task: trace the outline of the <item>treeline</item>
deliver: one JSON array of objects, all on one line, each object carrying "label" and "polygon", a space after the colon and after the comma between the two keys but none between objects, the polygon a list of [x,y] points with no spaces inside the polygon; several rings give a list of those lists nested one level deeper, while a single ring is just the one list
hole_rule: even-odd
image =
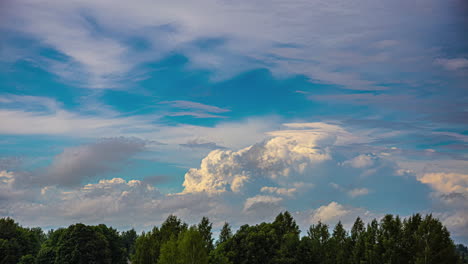
[{"label": "treeline", "polygon": [[442,264],[468,263],[468,249],[462,244],[455,246],[448,231],[439,220],[430,215],[422,216],[417,214],[403,220],[397,216],[387,215],[379,221],[374,220],[367,225],[358,217],[351,229],[347,231],[340,222],[332,228],[320,222],[311,226],[302,237],[298,226],[293,218],[287,211],[278,215],[272,223],[263,223],[253,226],[243,225],[234,234],[228,222],[224,224],[215,242],[212,234],[212,223],[204,216],[198,225],[189,226],[174,215],[169,216],[161,226],[138,235],[135,230],[120,232],[103,224],[95,226],[77,224],[45,233],[39,228],[25,228],[20,226],[11,218],[0,219],[0,264],[102,264],[121,264],[130,262],[134,264],[307,264],[385,264],[389,263]]}]

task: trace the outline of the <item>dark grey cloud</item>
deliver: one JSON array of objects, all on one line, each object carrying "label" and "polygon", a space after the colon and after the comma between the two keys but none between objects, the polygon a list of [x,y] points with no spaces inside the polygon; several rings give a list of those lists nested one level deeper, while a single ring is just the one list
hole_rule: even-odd
[{"label": "dark grey cloud", "polygon": [[190,140],[185,143],[181,144],[179,144],[180,146],[195,149],[207,149],[211,150],[218,149],[226,149],[226,147],[218,145],[214,142],[199,142],[201,141],[194,139],[196,140]]},{"label": "dark grey cloud", "polygon": [[29,176],[34,183],[41,185],[58,185],[71,187],[78,185],[84,181],[108,172],[114,171],[119,168],[128,161],[131,157],[145,149],[146,141],[136,138],[116,137],[118,138],[108,138],[102,139],[94,143],[90,144],[67,148],[61,153],[54,157],[52,163],[37,175]]},{"label": "dark grey cloud", "polygon": [[146,177],[142,180],[141,181],[146,184],[151,185],[156,185],[165,183],[169,182],[171,178],[169,176],[163,175],[152,175],[154,176],[150,176]]}]

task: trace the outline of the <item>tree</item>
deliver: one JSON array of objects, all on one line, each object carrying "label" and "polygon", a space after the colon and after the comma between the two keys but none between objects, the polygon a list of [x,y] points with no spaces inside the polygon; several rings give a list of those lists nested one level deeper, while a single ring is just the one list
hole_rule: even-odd
[{"label": "tree", "polygon": [[349,262],[349,239],[347,235],[347,233],[342,224],[340,220],[335,227],[332,236],[330,240],[331,248],[332,251],[334,256],[334,263],[339,264],[345,264]]},{"label": "tree", "polygon": [[169,240],[162,245],[160,252],[160,256],[158,262],[158,264],[178,264],[180,263],[179,258],[180,253],[178,249],[178,241],[176,237],[172,236]]},{"label": "tree", "polygon": [[54,231],[55,230],[50,230],[47,235],[47,240],[45,240],[41,247],[41,248],[37,255],[36,260],[36,264],[51,264],[55,263],[55,261],[57,254],[57,250],[59,243],[62,239],[62,235],[66,232],[66,229],[62,228],[59,229]]},{"label": "tree", "polygon": [[202,235],[196,227],[192,226],[181,234],[178,242],[179,262],[181,264],[208,264],[208,253],[206,248],[204,239]]},{"label": "tree", "polygon": [[405,263],[415,263],[415,253],[418,249],[417,232],[422,221],[422,218],[420,214],[416,214],[411,216],[403,221],[402,239],[401,243],[402,249],[401,255],[402,253],[401,260]]},{"label": "tree", "polygon": [[379,229],[379,225],[376,219],[373,219],[367,226],[366,232],[365,232],[364,236],[365,252],[364,259],[364,263],[374,264],[379,263],[380,258],[379,255],[377,240],[378,233]]},{"label": "tree", "polygon": [[126,264],[127,262],[126,250],[125,250],[123,242],[119,234],[116,229],[114,229],[103,224],[101,224],[96,227],[96,231],[104,235],[107,241],[111,256],[111,263],[116,264]]},{"label": "tree", "polygon": [[353,225],[352,229],[351,230],[351,235],[350,239],[352,251],[351,254],[351,263],[356,264],[360,264],[362,259],[363,260],[364,260],[365,250],[365,237],[364,239],[365,229],[364,222],[358,217]]},{"label": "tree", "polygon": [[380,225],[378,236],[378,241],[382,262],[392,264],[402,263],[403,250],[402,245],[402,223],[399,217],[393,217],[393,215],[387,214],[382,219]]},{"label": "tree", "polygon": [[228,258],[232,263],[241,264],[267,264],[272,263],[272,260],[275,255],[275,244],[277,244],[275,231],[270,223],[262,223],[255,226],[244,225],[234,234],[232,238],[227,241],[226,245]]},{"label": "tree", "polygon": [[217,242],[217,245],[221,244],[227,241],[232,238],[232,233],[231,228],[229,224],[230,223],[225,222],[220,232],[219,238]]},{"label": "tree", "polygon": [[35,259],[33,255],[30,254],[22,256],[19,262],[17,263],[20,264],[35,264]]},{"label": "tree", "polygon": [[104,235],[97,230],[96,228],[82,224],[75,224],[66,229],[62,235],[57,248],[57,254],[55,263],[72,264],[85,264],[89,263],[100,264],[108,264],[112,263],[112,253],[109,247],[109,243]]},{"label": "tree", "polygon": [[296,263],[297,251],[299,247],[300,240],[299,236],[300,232],[299,228],[292,216],[287,211],[279,214],[276,218],[272,225],[274,229],[277,237],[277,243],[275,246],[276,251],[274,257],[273,262],[278,264],[282,263],[287,264]]},{"label": "tree", "polygon": [[154,227],[152,231],[147,233],[144,233],[136,239],[135,246],[135,253],[132,258],[132,263],[137,264],[153,264],[157,262],[160,256],[161,246],[165,243],[170,240],[172,236],[178,237],[181,233],[187,229],[187,224],[183,223],[180,219],[173,215],[169,215],[167,219],[163,223],[160,228]]},{"label": "tree", "polygon": [[416,233],[418,249],[415,253],[415,263],[418,264],[436,264],[434,263],[443,264],[456,263],[458,259],[453,241],[450,238],[450,234],[438,219],[434,219],[432,215],[427,215],[421,223]]},{"label": "tree", "polygon": [[330,236],[327,225],[322,223],[319,221],[317,225],[313,225],[309,228],[308,232],[308,236],[304,237],[301,241],[300,249],[302,258],[301,262],[312,263],[330,263]]},{"label": "tree", "polygon": [[172,235],[178,237],[180,233],[181,233],[187,229],[187,224],[182,222],[181,219],[180,219],[173,215],[169,215],[165,221],[161,226],[160,231],[160,238],[162,243],[161,244],[167,241],[171,238]]},{"label": "tree", "polygon": [[203,238],[204,243],[208,253],[212,251],[214,248],[213,244],[212,231],[212,224],[207,217],[203,217],[197,227]]},{"label": "tree", "polygon": [[468,247],[467,247],[462,244],[458,244],[457,246],[456,244],[456,250],[460,258],[460,263],[464,264],[467,263],[468,263]]},{"label": "tree", "polygon": [[159,257],[160,249],[160,232],[158,228],[154,227],[151,231],[146,233],[144,232],[136,239],[135,246],[135,253],[132,257],[132,263],[137,264],[151,264],[156,263]]},{"label": "tree", "polygon": [[5,264],[15,264],[19,262],[22,257],[28,255],[35,256],[40,248],[40,244],[43,236],[42,230],[39,228],[30,229],[21,227],[11,218],[0,218],[0,263]]},{"label": "tree", "polygon": [[138,236],[135,230],[133,229],[130,230],[121,232],[120,237],[122,241],[124,249],[125,249],[126,252],[126,256],[129,260],[134,253],[135,255],[135,243]]}]

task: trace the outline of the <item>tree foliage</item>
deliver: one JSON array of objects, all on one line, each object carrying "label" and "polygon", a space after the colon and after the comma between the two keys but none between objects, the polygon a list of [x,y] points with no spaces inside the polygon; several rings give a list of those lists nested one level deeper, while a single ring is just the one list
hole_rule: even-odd
[{"label": "tree foliage", "polygon": [[289,212],[279,213],[272,223],[262,223],[255,225],[243,225],[234,234],[229,223],[225,223],[220,231],[219,237],[215,243],[212,234],[213,224],[204,216],[198,224],[190,227],[175,216],[171,215],[160,226],[139,235],[133,229],[119,233],[118,231],[105,225],[92,226],[77,224],[68,227],[50,231],[45,235],[40,228],[23,228],[9,218],[0,219],[0,264],[108,264],[125,264],[130,258],[133,264],[293,264],[389,264],[398,263],[421,264],[441,264],[468,263],[468,248],[463,245],[455,246],[448,231],[439,220],[430,215],[423,216],[416,214],[404,219],[391,215],[386,215],[380,221],[374,220],[366,224],[358,217],[348,232],[340,221],[333,228],[321,222],[312,225],[302,237],[298,226]]}]

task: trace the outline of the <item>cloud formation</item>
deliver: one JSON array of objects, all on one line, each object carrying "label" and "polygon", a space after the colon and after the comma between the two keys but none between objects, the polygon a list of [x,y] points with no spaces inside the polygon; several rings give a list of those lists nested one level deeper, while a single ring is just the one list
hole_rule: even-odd
[{"label": "cloud formation", "polygon": [[[378,4],[372,1],[362,0],[352,5],[345,1],[326,2],[300,0],[286,3],[279,1],[243,1],[236,4],[220,1],[203,0],[196,3],[189,2],[141,1],[137,4],[130,4],[125,1],[104,1],[96,2],[83,0],[66,3],[54,0],[49,0],[40,4],[24,1],[10,1],[6,8],[3,27],[37,40],[41,46],[51,47],[63,56],[50,58],[44,57],[34,58],[37,62],[61,77],[89,88],[113,88],[124,80],[139,80],[146,77],[140,66],[149,61],[156,61],[174,52],[180,52],[189,58],[192,67],[215,70],[215,76],[221,78],[254,68],[266,67],[278,74],[302,74],[319,82],[339,85],[345,88],[359,90],[383,90],[387,88],[376,79],[383,68],[399,72],[409,69],[431,70],[425,60],[431,61],[437,55],[412,33],[425,31],[430,37],[434,30],[431,23],[424,23],[420,21],[436,21],[443,25],[451,25],[452,21],[448,9],[456,4],[455,0],[446,5],[434,0],[425,3],[400,1]],[[406,60],[401,58],[410,53],[420,60]],[[385,23],[383,18],[392,18],[393,23]],[[398,32],[389,39],[387,32]],[[144,43],[143,47],[135,44],[135,40]],[[399,12],[403,5],[408,12]],[[427,10],[442,10],[439,12],[431,12]],[[396,81],[390,77],[386,82]],[[354,47],[352,53],[348,47]]]},{"label": "cloud formation", "polygon": [[[294,175],[302,174],[313,165],[331,159],[329,152],[324,146],[322,142],[334,143],[337,139],[335,134],[340,134],[344,132],[336,126],[328,126],[327,129],[333,128],[338,129],[337,133],[333,133],[327,134],[318,123],[316,129],[300,130],[286,130],[268,133],[272,137],[264,141],[237,151],[227,150],[215,150],[209,153],[202,161],[199,169],[191,169],[185,174],[184,189],[185,193],[201,192],[216,193],[228,191],[237,192],[241,191],[246,183],[266,180],[270,180],[274,182],[282,182],[281,178],[294,179]],[[310,128],[312,124],[302,125]]]},{"label": "cloud formation", "polygon": [[24,173],[14,181],[20,185],[28,185],[33,184],[41,186],[58,185],[68,187],[76,186],[82,184],[84,181],[93,179],[106,173],[114,171],[118,168],[121,168],[131,157],[145,149],[146,141],[136,138],[128,138],[121,137],[117,138],[103,138],[94,143],[66,148],[59,154],[54,157],[50,165],[34,173]]}]

